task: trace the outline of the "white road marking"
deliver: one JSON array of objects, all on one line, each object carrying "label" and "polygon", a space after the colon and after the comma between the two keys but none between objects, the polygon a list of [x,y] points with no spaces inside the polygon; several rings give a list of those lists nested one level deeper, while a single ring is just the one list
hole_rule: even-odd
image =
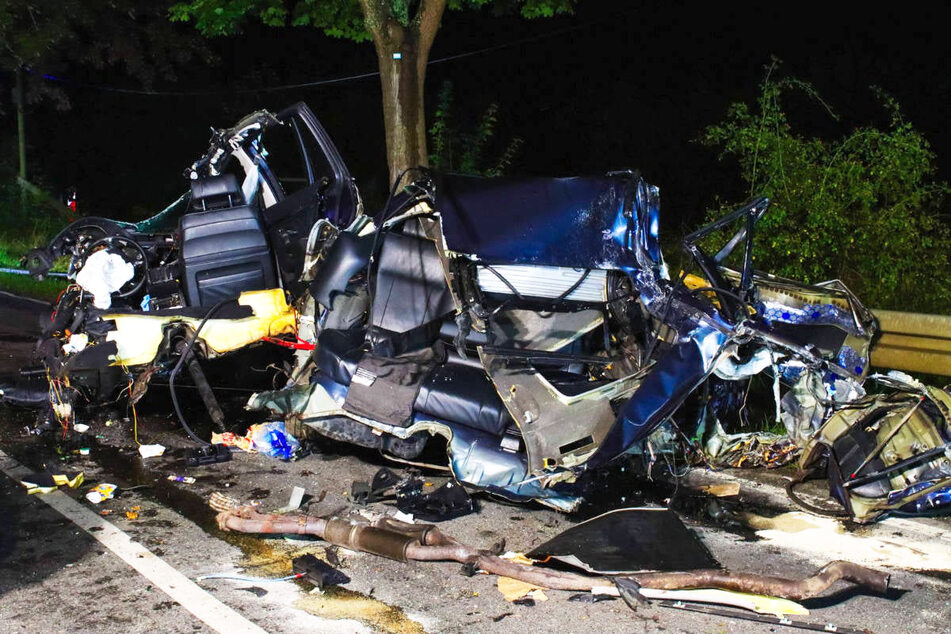
[{"label": "white road marking", "polygon": [[[157,587],[213,630],[223,634],[242,633],[267,634],[263,629],[220,601],[125,533],[82,504],[60,491],[35,496],[84,530]],[[33,472],[0,450],[0,471],[18,482]]]}]

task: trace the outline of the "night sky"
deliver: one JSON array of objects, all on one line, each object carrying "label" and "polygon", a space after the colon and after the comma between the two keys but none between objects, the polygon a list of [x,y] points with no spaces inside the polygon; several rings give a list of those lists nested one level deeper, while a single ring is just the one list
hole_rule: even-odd
[{"label": "night sky", "polygon": [[[721,119],[731,101],[753,99],[772,54],[784,60],[779,72],[812,82],[843,119],[831,124],[813,105],[793,100],[788,105],[793,122],[837,136],[856,123],[883,121],[883,114],[868,86],[879,85],[898,99],[908,117],[934,145],[943,177],[951,180],[951,135],[946,126],[951,83],[946,64],[951,47],[945,32],[951,9],[934,3],[899,3],[883,9],[871,3],[790,3],[581,1],[573,17],[531,21],[472,13],[447,13],[430,58],[434,59],[494,47],[492,51],[431,65],[426,84],[430,112],[442,81],[451,80],[455,87],[457,120],[473,121],[493,100],[500,105],[500,144],[517,135],[525,141],[511,173],[541,175],[593,174],[613,169],[636,168],[662,189],[665,232],[691,225],[716,196],[734,201],[745,197],[735,167],[693,141],[704,127]],[[308,29],[269,29],[250,25],[238,39],[211,41],[220,63],[183,69],[177,84],[157,84],[155,90],[210,90],[220,94],[196,96],[143,96],[111,93],[92,88],[98,85],[137,87],[120,73],[77,68],[62,71],[88,87],[68,86],[73,109],[62,113],[41,105],[29,113],[30,163],[51,189],[76,185],[85,213],[118,217],[142,216],[165,205],[185,189],[181,171],[205,149],[209,126],[227,126],[247,112],[264,107],[275,110],[299,100],[307,102],[329,130],[370,204],[384,194],[386,179],[379,81],[376,77],[299,90],[239,93],[233,91],[365,73],[376,69],[373,45],[334,40]],[[5,116],[6,131],[13,132],[13,117]]]}]

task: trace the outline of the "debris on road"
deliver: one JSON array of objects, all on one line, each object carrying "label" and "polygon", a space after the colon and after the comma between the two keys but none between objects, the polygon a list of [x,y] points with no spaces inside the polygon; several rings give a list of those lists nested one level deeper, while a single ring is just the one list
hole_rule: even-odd
[{"label": "debris on road", "polygon": [[349,583],[349,577],[329,564],[311,554],[306,554],[292,559],[294,573],[305,578],[321,590],[338,585],[343,585]]},{"label": "debris on road", "polygon": [[689,570],[719,567],[718,563],[692,531],[688,529],[674,512],[664,508],[630,508],[614,510],[575,525],[527,553],[527,558],[546,561],[550,558],[591,573],[616,575],[648,570]]},{"label": "debris on road", "polygon": [[142,458],[146,458],[157,457],[163,455],[165,451],[165,446],[158,444],[142,444],[144,445],[139,445],[138,450]]},{"label": "debris on road", "polygon": [[537,602],[547,601],[548,599],[544,592],[545,588],[529,583],[508,577],[500,575],[497,579],[497,588],[507,602],[515,602],[525,597],[527,597]]},{"label": "debris on road", "polygon": [[28,494],[42,494],[49,493],[56,490],[61,486],[66,486],[72,489],[78,488],[84,481],[84,472],[80,471],[71,475],[60,473],[53,473],[45,471],[32,474],[28,477],[21,480],[20,484],[26,488]]},{"label": "debris on road", "polygon": [[395,499],[397,509],[401,514],[430,522],[445,521],[474,512],[475,508],[473,500],[464,487],[450,479],[437,486],[436,483],[411,470],[402,478],[389,469],[381,468],[370,483],[358,481],[353,483],[351,489],[351,500],[358,504],[363,505],[384,500]]},{"label": "debris on road", "polygon": [[254,451],[286,461],[293,459],[300,450],[300,444],[296,438],[287,431],[283,421],[274,421],[250,426],[245,438],[250,441]]},{"label": "debris on road", "polygon": [[231,461],[232,457],[231,451],[227,445],[215,441],[213,433],[213,444],[187,449],[185,456],[185,465],[191,467],[201,466]]},{"label": "debris on road", "polygon": [[281,514],[295,511],[299,509],[303,501],[306,492],[303,487],[295,486],[293,488],[287,504],[285,506],[275,510],[275,513]]},{"label": "debris on road", "polygon": [[[252,506],[235,506],[234,500],[213,493],[209,503],[218,513],[216,520],[220,529],[250,533],[313,535],[335,545],[400,561],[455,561],[491,574],[510,577],[543,588],[558,590],[587,591],[613,585],[612,577],[586,575],[518,563],[466,545],[451,538],[433,525],[403,523],[386,516],[371,522],[309,516],[292,517],[260,513]],[[887,591],[889,575],[844,561],[836,561],[823,566],[812,576],[799,580],[745,573],[736,573],[713,569],[696,570],[687,572],[644,572],[623,576],[634,580],[641,587],[662,590],[709,588],[790,599],[796,601],[818,596],[840,580],[849,581],[867,591],[883,594]]]},{"label": "debris on road", "polygon": [[810,512],[825,514],[830,512],[805,502],[795,493],[795,487],[817,471],[820,461],[824,457],[831,496],[842,505],[845,515],[862,524],[874,521],[890,511],[909,515],[951,510],[951,394],[944,390],[892,377],[872,377],[891,390],[887,394],[871,395],[834,414],[818,431],[806,447],[800,462],[800,472],[786,488],[793,501]]},{"label": "debris on road", "polygon": [[107,483],[100,483],[88,492],[86,494],[86,499],[93,504],[98,504],[102,502],[113,498],[118,488],[116,485]]}]

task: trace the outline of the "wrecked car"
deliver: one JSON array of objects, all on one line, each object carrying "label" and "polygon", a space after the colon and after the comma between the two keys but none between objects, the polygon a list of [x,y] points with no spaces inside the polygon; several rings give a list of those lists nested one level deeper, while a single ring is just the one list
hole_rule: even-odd
[{"label": "wrecked car", "polygon": [[[95,217],[78,220],[30,257],[30,268],[42,275],[58,256],[69,255],[72,284],[61,298],[39,349],[50,378],[50,410],[62,422],[105,400],[140,397],[155,374],[175,375],[186,366],[201,387],[200,362],[266,340],[295,350],[295,364],[286,388],[252,395],[248,408],[269,410],[296,429],[308,428],[330,438],[379,450],[396,460],[418,462],[428,444],[442,438],[452,474],[465,485],[515,501],[535,500],[566,512],[578,507],[580,476],[629,452],[642,451],[658,428],[692,399],[693,422],[728,418],[750,377],[768,370],[781,417],[793,439],[809,437],[835,409],[862,396],[876,320],[840,281],[808,286],[753,270],[754,229],[770,203],[761,197],[684,239],[694,270],[671,275],[660,248],[660,192],[633,170],[576,178],[478,178],[419,169],[396,184],[384,208],[368,214],[337,150],[311,111],[300,103],[277,114],[260,111],[213,135],[209,151],[188,169],[189,191],[159,215],[134,225]],[[224,426],[206,384],[206,405],[220,430]],[[732,227],[721,249],[708,246]]]}]

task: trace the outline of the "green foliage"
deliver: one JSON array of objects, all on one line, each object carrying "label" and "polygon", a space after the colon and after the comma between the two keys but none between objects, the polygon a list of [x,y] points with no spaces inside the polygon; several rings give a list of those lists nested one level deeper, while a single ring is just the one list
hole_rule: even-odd
[{"label": "green foliage", "polygon": [[[150,0],[4,0],[0,6],[0,70],[9,72],[23,66],[42,76],[79,65],[95,68],[118,68],[147,88],[158,79],[174,82],[177,69],[197,58],[211,62],[211,56],[201,40],[193,32],[169,23],[164,5]],[[63,109],[69,106],[66,92],[52,82],[32,81],[27,74],[27,102],[34,103],[46,99]]]},{"label": "green foliage", "polygon": [[452,10],[479,9],[487,6],[492,8],[497,13],[517,13],[526,19],[553,17],[560,14],[568,14],[572,12],[577,0],[448,0],[447,7]]},{"label": "green foliage", "polygon": [[[0,267],[19,268],[21,258],[31,249],[45,243],[67,224],[64,207],[37,188],[29,189],[25,192],[26,214],[21,211],[21,191],[14,178],[0,167],[0,210]],[[42,299],[51,300],[55,298],[64,285],[63,279],[49,278],[40,282],[28,276],[9,274],[0,274],[0,290]],[[54,268],[58,270],[65,270],[66,262],[60,260]]]},{"label": "green foliage", "polygon": [[[243,21],[248,18],[257,18],[267,26],[307,26],[319,29],[329,36],[361,42],[371,40],[358,0],[188,0],[174,4],[168,11],[172,21],[192,21],[200,32],[209,36],[232,35],[238,32]],[[498,13],[516,13],[526,18],[542,18],[571,12],[577,0],[448,0],[446,7],[452,10],[480,9],[488,6]],[[418,7],[427,0],[379,0],[388,16],[406,28],[418,17]]]},{"label": "green foliage", "polygon": [[[361,9],[357,0],[296,0],[288,2],[281,0],[191,0],[174,4],[169,11],[171,21],[193,21],[199,32],[209,36],[232,35],[238,32],[242,23],[246,18],[255,17],[268,26],[305,26],[319,29],[329,36],[353,40],[358,42],[370,40],[370,36],[365,27]],[[389,3],[398,10],[399,5],[406,5],[405,1],[395,0]]]},{"label": "green foliage", "polygon": [[[812,283],[831,278],[843,279],[869,307],[941,312],[951,310],[951,232],[940,215],[949,187],[936,178],[936,158],[927,140],[904,118],[896,101],[880,90],[873,89],[887,115],[887,125],[864,124],[837,139],[802,133],[791,124],[781,100],[794,92],[805,96],[810,103],[821,106],[829,117],[837,118],[810,84],[791,78],[774,79],[775,61],[761,85],[761,93],[754,104],[733,103],[723,121],[705,129],[700,139],[703,144],[721,149],[721,157],[735,157],[751,195],[767,195],[773,202],[757,228],[756,268]],[[723,205],[709,216],[718,217],[736,206]]]},{"label": "green foliage", "polygon": [[443,82],[439,94],[432,124],[429,130],[430,165],[439,170],[464,174],[495,177],[503,175],[510,167],[516,156],[523,140],[517,137],[510,140],[493,161],[487,159],[491,144],[496,135],[497,129],[499,106],[495,103],[489,104],[472,130],[467,131],[457,125],[452,116],[453,90],[451,82]]}]

